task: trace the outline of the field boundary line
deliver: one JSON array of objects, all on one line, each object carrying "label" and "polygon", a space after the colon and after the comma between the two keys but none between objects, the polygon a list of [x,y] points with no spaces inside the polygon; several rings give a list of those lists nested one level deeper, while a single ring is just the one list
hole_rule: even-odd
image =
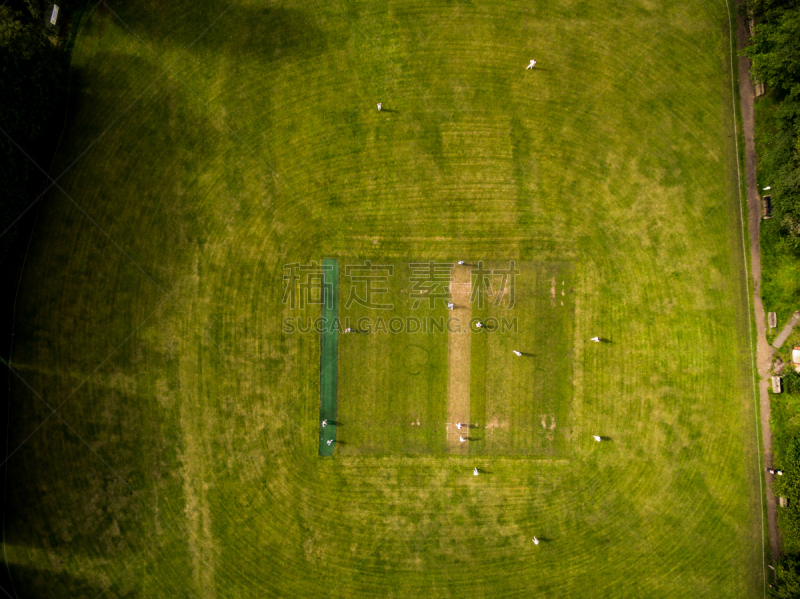
[{"label": "field boundary line", "polygon": [[[732,115],[734,130],[734,143],[736,155],[738,201],[740,214],[740,224],[742,243],[742,254],[745,270],[745,282],[747,302],[747,323],[751,368],[757,367],[757,361],[753,349],[753,340],[752,331],[753,319],[750,295],[751,289],[745,230],[744,209],[742,204],[741,159],[739,151],[739,134],[737,120],[735,82],[734,62],[736,58],[734,51],[733,16],[731,12],[729,0],[725,0],[728,17],[729,31],[730,71],[732,110]],[[756,451],[756,455],[758,470],[761,530],[762,568],[762,596],[766,598],[766,558],[764,544],[764,487],[761,469],[761,445],[758,426],[759,422],[759,395],[755,380],[751,372],[750,377],[752,381],[754,404],[754,416]]]}]

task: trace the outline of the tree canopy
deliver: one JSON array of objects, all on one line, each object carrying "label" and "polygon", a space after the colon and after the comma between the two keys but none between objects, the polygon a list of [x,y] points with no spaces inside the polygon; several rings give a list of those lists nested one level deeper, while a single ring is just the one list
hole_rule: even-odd
[{"label": "tree canopy", "polygon": [[752,60],[752,73],[755,80],[765,83],[773,99],[778,103],[775,127],[768,140],[770,149],[758,158],[765,170],[773,176],[771,183],[775,215],[778,219],[787,249],[800,255],[800,4],[795,0],[754,0],[750,5],[757,22],[750,44],[741,53]]},{"label": "tree canopy", "polygon": [[800,595],[800,559],[795,556],[786,556],[776,564],[774,581],[770,590],[770,597],[777,599],[797,599]]},{"label": "tree canopy", "polygon": [[752,73],[755,79],[783,93],[790,94],[800,94],[800,42],[800,7],[782,6],[767,9],[761,16],[762,20],[757,24],[750,45],[742,52],[752,60]]},{"label": "tree canopy", "polygon": [[[0,191],[0,233],[6,228],[32,200],[31,184],[37,169],[31,160],[41,161],[43,157],[42,143],[47,127],[51,125],[55,111],[62,103],[67,61],[46,27],[37,4],[31,0],[27,0],[22,10],[16,10],[8,6],[0,6]],[[5,258],[0,254],[0,262]]]}]

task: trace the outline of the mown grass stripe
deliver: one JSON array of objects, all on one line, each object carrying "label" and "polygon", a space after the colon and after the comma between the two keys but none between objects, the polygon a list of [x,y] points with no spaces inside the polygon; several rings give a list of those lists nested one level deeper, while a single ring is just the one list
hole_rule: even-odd
[{"label": "mown grass stripe", "polygon": [[[338,319],[339,297],[339,264],[337,259],[323,259],[322,312],[323,326],[320,338],[320,431],[319,456],[332,456],[335,449],[337,409],[338,377],[338,329],[333,322]],[[323,421],[327,421],[327,426],[322,426]]]}]

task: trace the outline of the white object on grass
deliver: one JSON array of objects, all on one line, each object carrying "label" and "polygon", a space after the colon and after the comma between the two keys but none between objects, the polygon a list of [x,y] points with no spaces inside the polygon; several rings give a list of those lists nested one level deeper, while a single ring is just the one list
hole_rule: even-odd
[{"label": "white object on grass", "polygon": [[332,444],[332,440],[328,440],[327,443],[328,447],[329,446]]},{"label": "white object on grass", "polygon": [[454,304],[449,302],[447,304],[447,308],[450,310],[454,310]]},{"label": "white object on grass", "polygon": [[324,419],[322,423],[322,427],[326,427],[327,425],[327,419]]},{"label": "white object on grass", "polygon": [[800,347],[793,347],[791,357],[795,372],[800,372],[799,365],[800,367]]},{"label": "white object on grass", "polygon": [[456,423],[456,426],[458,430],[461,430],[462,426],[463,425],[459,422],[460,423]]},{"label": "white object on grass", "polygon": [[377,107],[378,111],[381,111],[382,108],[382,104],[381,103],[377,103]]},{"label": "white object on grass", "polygon": [[536,61],[532,59],[531,59],[530,63],[526,69],[527,70],[531,69],[536,65]]},{"label": "white object on grass", "polygon": [[51,25],[55,25],[57,21],[59,10],[59,6],[54,4],[53,7],[50,19],[50,23]]},{"label": "white object on grass", "polygon": [[590,341],[599,342],[600,342],[600,341],[599,337],[594,337],[590,339]]},{"label": "white object on grass", "polygon": [[484,325],[480,322],[477,322],[476,325],[477,328],[482,328],[483,326]]},{"label": "white object on grass", "polygon": [[533,540],[534,544],[537,545],[539,544],[539,541],[534,535]]},{"label": "white object on grass", "polygon": [[597,442],[601,442],[601,437],[596,435],[593,435],[594,440]]},{"label": "white object on grass", "polygon": [[458,265],[464,265],[464,261],[462,260],[463,261],[458,261]]},{"label": "white object on grass", "polygon": [[464,440],[463,436],[459,436],[459,440],[461,443],[465,442],[465,438]]},{"label": "white object on grass", "polygon": [[516,350],[513,350],[513,353],[518,356],[522,356],[522,353]]},{"label": "white object on grass", "polygon": [[771,186],[766,186],[768,187],[765,187],[762,189],[766,191],[771,189]]},{"label": "white object on grass", "polygon": [[476,476],[478,476],[479,472],[476,466],[473,471],[473,475]]}]

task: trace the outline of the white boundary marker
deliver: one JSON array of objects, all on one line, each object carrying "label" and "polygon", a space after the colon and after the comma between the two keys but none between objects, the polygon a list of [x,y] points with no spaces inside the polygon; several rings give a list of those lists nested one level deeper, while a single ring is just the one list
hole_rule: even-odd
[{"label": "white boundary marker", "polygon": [[[734,85],[734,61],[738,62],[738,58],[734,53],[735,42],[733,34],[733,24],[729,0],[725,0],[729,24],[731,65],[732,114],[733,118],[737,173],[738,196],[740,211],[741,230],[743,246],[743,252],[746,280],[748,315],[748,326],[751,360],[751,365],[757,368],[756,357],[753,352],[752,326],[753,320],[750,296],[751,289],[745,232],[745,224],[742,203],[742,188],[740,162],[740,158],[738,146],[738,131],[736,107],[736,95]],[[759,496],[761,509],[761,537],[763,582],[762,589],[762,596],[766,598],[766,576],[764,538],[764,490],[761,469],[762,465],[761,458],[763,447],[759,440],[759,422],[760,398],[757,386],[751,371],[753,382],[754,404],[755,408],[754,417],[756,440],[756,448],[759,486],[760,490]]]}]

